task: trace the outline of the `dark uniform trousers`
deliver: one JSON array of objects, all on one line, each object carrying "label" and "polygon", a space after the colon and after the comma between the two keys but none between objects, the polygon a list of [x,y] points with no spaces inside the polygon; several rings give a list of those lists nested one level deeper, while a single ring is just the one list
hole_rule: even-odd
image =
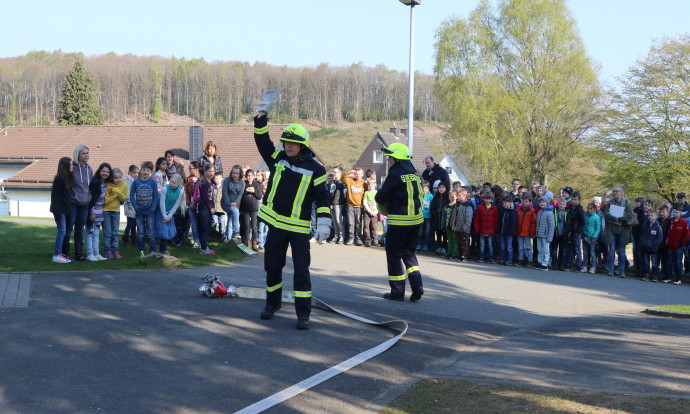
[{"label": "dark uniform trousers", "polygon": [[405,293],[406,275],[410,282],[410,286],[413,292],[423,293],[423,288],[421,275],[415,253],[419,225],[405,226],[393,226],[389,225],[387,230],[385,247],[386,253],[390,287],[392,297],[397,298],[404,297]]},{"label": "dark uniform trousers", "polygon": [[281,304],[282,294],[282,270],[286,263],[286,256],[288,245],[292,248],[294,275],[293,283],[295,294],[295,309],[298,318],[303,317],[309,318],[311,311],[311,286],[309,269],[310,263],[310,235],[282,230],[271,226],[265,242],[264,266],[267,273],[266,277],[267,295],[267,305],[276,308]]}]

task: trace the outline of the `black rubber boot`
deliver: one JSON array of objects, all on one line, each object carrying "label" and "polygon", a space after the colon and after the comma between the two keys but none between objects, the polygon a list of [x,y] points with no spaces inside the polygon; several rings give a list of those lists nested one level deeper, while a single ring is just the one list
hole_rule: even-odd
[{"label": "black rubber boot", "polygon": [[276,307],[266,305],[262,312],[261,311],[260,317],[261,319],[266,320],[272,319],[275,313],[276,312],[282,307],[279,305]]},{"label": "black rubber boot", "polygon": [[383,298],[389,300],[400,301],[404,301],[404,296],[399,296],[401,297],[394,296],[390,293],[385,293],[384,295],[383,293]]},{"label": "black rubber boot", "polygon": [[306,330],[310,328],[310,321],[309,319],[304,317],[300,317],[297,321],[296,328],[302,330]]}]

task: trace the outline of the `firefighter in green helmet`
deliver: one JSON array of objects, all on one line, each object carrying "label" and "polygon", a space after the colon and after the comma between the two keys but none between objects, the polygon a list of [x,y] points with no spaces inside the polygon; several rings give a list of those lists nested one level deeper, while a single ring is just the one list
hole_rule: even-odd
[{"label": "firefighter in green helmet", "polygon": [[403,301],[405,297],[405,291],[406,279],[409,279],[412,292],[408,300],[413,302],[419,300],[424,293],[421,274],[415,252],[419,225],[424,221],[421,210],[423,192],[421,186],[421,180],[410,160],[412,158],[406,145],[401,143],[394,143],[382,149],[384,155],[388,156],[388,174],[382,186],[374,198],[386,213],[388,223],[385,246],[389,279],[390,292],[383,294],[384,299]]},{"label": "firefighter in green helmet", "polygon": [[264,266],[266,271],[266,303],[260,317],[265,320],[273,318],[275,312],[281,308],[282,290],[282,270],[285,265],[288,245],[292,250],[294,277],[293,285],[298,329],[310,329],[311,300],[312,294],[309,268],[310,264],[310,241],[312,204],[316,202],[317,222],[316,237],[320,242],[329,236],[331,223],[329,203],[329,192],[325,184],[327,177],[325,168],[314,159],[314,154],[309,148],[309,133],[301,124],[292,124],[285,128],[280,137],[285,149],[276,148],[269,137],[267,112],[259,111],[254,119],[254,136],[257,147],[270,172],[269,183],[257,216],[270,227],[265,244]]}]

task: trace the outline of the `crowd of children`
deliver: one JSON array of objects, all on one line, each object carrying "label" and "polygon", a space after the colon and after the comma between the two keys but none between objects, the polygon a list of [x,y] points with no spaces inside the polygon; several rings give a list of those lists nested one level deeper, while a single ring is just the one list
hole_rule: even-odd
[{"label": "crowd of children", "polygon": [[[220,241],[227,241],[233,237],[251,240],[254,251],[263,248],[267,227],[257,225],[257,212],[267,185],[268,174],[263,170],[257,172],[235,165],[226,179],[217,169],[221,160],[215,153],[215,144],[209,142],[201,159],[189,163],[189,177],[185,177],[184,167],[176,160],[171,150],[154,162],[145,161],[139,166],[131,164],[125,177],[119,168],[112,168],[109,163],[101,163],[94,173],[88,165],[89,149],[84,146],[76,147],[73,158],[63,157],[58,164],[58,170],[51,189],[51,210],[55,219],[57,231],[52,261],[58,263],[69,263],[74,260],[98,261],[121,258],[120,243],[120,218],[121,206],[127,221],[121,240],[123,245],[136,245],[140,256],[145,256],[147,243],[149,253],[157,251],[170,256],[169,245],[181,246],[187,242],[190,226],[192,230],[193,247],[199,249],[202,254],[216,254],[208,246],[209,236],[214,233]],[[70,236],[74,227],[75,256],[69,257]],[[102,228],[103,234],[102,246],[100,238]],[[241,216],[244,225],[238,224]]]},{"label": "crowd of children", "polygon": [[[468,186],[464,187],[458,182],[452,183],[452,189],[448,192],[443,182],[423,182],[423,206],[424,224],[420,226],[417,250],[434,252],[451,260],[466,262],[473,256],[481,263],[523,266],[545,271],[554,270],[596,273],[598,271],[613,276],[626,277],[626,268],[632,267],[643,281],[680,283],[684,272],[689,270],[688,249],[690,233],[686,219],[690,216],[690,207],[683,192],[676,195],[679,201],[676,205],[662,204],[656,211],[653,201],[639,197],[632,203],[624,196],[622,187],[616,186],[604,197],[593,197],[590,202],[583,204],[581,194],[570,187],[560,188],[556,198],[541,185],[533,184],[531,189],[521,186],[520,180],[514,179],[512,192],[487,182],[480,187]],[[632,266],[626,254],[626,246],[632,242]]]},{"label": "crowd of children", "polygon": [[[465,263],[473,256],[479,261],[529,267],[540,270],[552,269],[594,273],[598,271],[614,276],[626,277],[626,269],[633,268],[642,280],[680,283],[684,272],[690,270],[688,217],[690,208],[684,193],[677,194],[678,204],[671,206],[666,203],[655,209],[654,201],[638,197],[632,202],[625,197],[621,186],[616,186],[604,197],[594,197],[584,204],[581,194],[570,187],[559,188],[557,197],[536,182],[529,190],[516,178],[510,191],[488,182],[479,187],[454,182],[449,190],[444,181],[423,181],[422,210],[424,221],[418,231],[417,250],[431,252]],[[51,211],[54,215],[57,228],[53,262],[69,264],[69,239],[74,227],[75,260],[95,261],[121,258],[119,238],[120,208],[122,204],[127,223],[122,236],[123,245],[136,244],[141,256],[145,254],[145,243],[153,251],[169,254],[169,244],[180,246],[187,242],[190,226],[193,246],[203,254],[216,254],[207,244],[212,233],[223,242],[237,237],[257,251],[262,250],[268,227],[256,217],[268,183],[268,173],[234,165],[227,177],[223,177],[221,164],[213,143],[208,142],[202,159],[188,163],[188,178],[170,150],[155,161],[130,166],[127,175],[103,162],[94,173],[88,165],[89,151],[85,146],[76,147],[73,158],[63,157],[59,162],[51,193]],[[328,242],[372,246],[384,243],[378,233],[379,222],[386,223],[385,211],[379,211],[375,200],[377,183],[375,171],[355,167],[344,175],[342,167],[334,167],[326,183],[331,195],[332,232]],[[632,267],[626,253],[626,246],[632,242]],[[101,251],[100,233],[102,227],[104,237]]]}]

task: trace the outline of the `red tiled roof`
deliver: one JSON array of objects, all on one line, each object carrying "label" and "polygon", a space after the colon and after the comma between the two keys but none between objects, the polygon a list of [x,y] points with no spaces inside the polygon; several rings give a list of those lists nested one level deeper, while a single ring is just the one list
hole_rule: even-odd
[{"label": "red tiled roof", "polygon": [[[73,150],[79,145],[86,145],[90,150],[90,165],[95,169],[101,162],[109,162],[113,168],[120,168],[125,174],[130,164],[138,165],[144,161],[155,161],[158,157],[162,157],[167,149],[171,149],[178,153],[189,154],[189,126],[57,126],[55,127],[10,127],[0,131],[0,163],[32,162],[3,183],[6,188],[50,188],[60,158],[64,156],[72,158]],[[226,175],[234,164],[255,166],[262,161],[253,140],[253,125],[213,125],[203,127],[203,142],[214,141],[223,162],[224,171]],[[269,131],[273,141],[277,143],[281,132],[285,125],[269,125]],[[189,160],[179,156],[175,158],[186,165]]]}]

